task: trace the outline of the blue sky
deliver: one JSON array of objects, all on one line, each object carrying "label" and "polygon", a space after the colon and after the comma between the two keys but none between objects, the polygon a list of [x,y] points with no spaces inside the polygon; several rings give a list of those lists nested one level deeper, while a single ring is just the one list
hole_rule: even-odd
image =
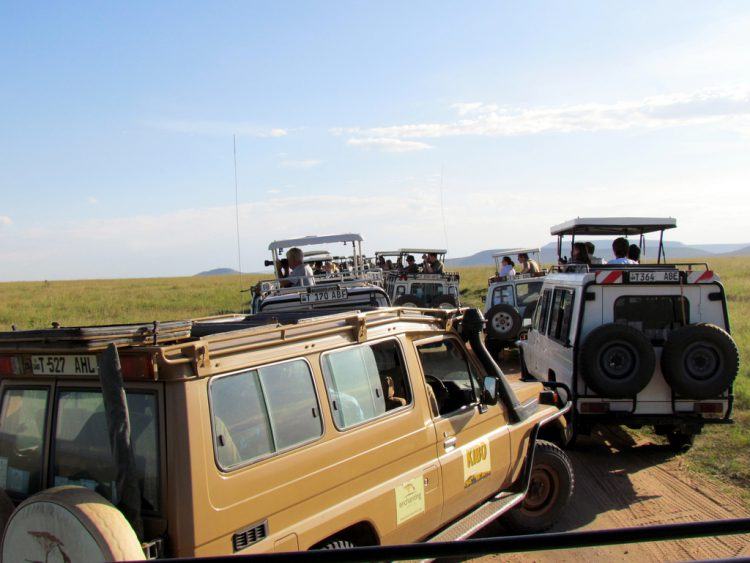
[{"label": "blue sky", "polygon": [[385,247],[446,244],[440,210],[441,174],[449,249],[455,257],[487,248],[548,242],[550,225],[577,215],[672,215],[680,225],[672,238],[686,242],[750,242],[746,227],[750,203],[750,5],[746,2],[486,2],[230,2],[29,3],[5,1],[0,10],[0,280],[182,275],[217,266],[236,266],[232,134],[237,134],[243,269],[258,271],[270,239],[353,230],[362,233],[370,251]]}]

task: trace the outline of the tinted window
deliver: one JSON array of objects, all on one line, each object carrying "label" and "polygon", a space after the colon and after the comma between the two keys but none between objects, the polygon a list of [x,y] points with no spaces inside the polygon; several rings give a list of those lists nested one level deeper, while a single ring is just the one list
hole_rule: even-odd
[{"label": "tinted window", "polygon": [[551,307],[551,316],[548,328],[548,334],[551,338],[564,344],[568,344],[569,340],[572,315],[574,291],[569,289],[555,289],[553,296]]},{"label": "tinted window", "polygon": [[687,298],[674,295],[667,296],[621,296],[614,303],[614,319],[616,323],[626,324],[640,330],[649,339],[658,341],[665,340],[670,330],[689,324],[689,302]]},{"label": "tinted window", "polygon": [[307,363],[301,360],[263,367],[258,369],[215,379],[210,388],[217,461],[222,468],[229,468],[264,457],[289,447],[309,441],[322,435],[322,424],[311,374]]},{"label": "tinted window", "polygon": [[546,331],[547,318],[552,291],[548,289],[544,291],[535,312],[534,328],[541,333],[545,333]]},{"label": "tinted window", "polygon": [[[57,400],[57,415],[52,466],[53,485],[77,485],[86,487],[95,491],[116,504],[116,485],[117,471],[112,456],[102,395],[100,391],[76,390],[60,390]],[[127,402],[131,426],[131,437],[144,510],[158,510],[159,492],[159,461],[156,395],[127,391]]]},{"label": "tinted window", "polygon": [[461,345],[454,339],[445,340],[419,346],[418,352],[427,384],[437,406],[438,414],[443,415],[456,411],[476,401],[476,383],[464,352]]},{"label": "tinted window", "polygon": [[427,283],[411,283],[411,294],[421,299],[432,296],[437,295],[443,295],[443,287],[441,284]]},{"label": "tinted window", "polygon": [[48,395],[47,389],[9,389],[4,393],[0,413],[0,488],[23,495],[30,495],[40,490],[42,482],[42,473],[44,450],[45,423]]},{"label": "tinted window", "polygon": [[378,417],[389,411],[411,403],[411,397],[403,359],[396,341],[387,341],[379,344],[360,346],[326,354],[322,361],[324,375],[334,422],[338,428],[344,429]]},{"label": "tinted window", "polygon": [[493,296],[492,305],[503,304],[514,305],[513,296],[513,285],[504,285],[495,288],[493,292]]}]

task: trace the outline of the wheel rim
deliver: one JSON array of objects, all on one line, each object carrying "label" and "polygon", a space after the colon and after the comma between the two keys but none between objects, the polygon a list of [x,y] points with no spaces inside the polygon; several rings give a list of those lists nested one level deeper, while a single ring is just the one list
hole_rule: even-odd
[{"label": "wheel rim", "polygon": [[615,341],[600,351],[599,358],[599,365],[603,373],[609,378],[619,380],[625,379],[637,371],[640,362],[638,356],[637,351],[630,343],[623,341]]},{"label": "wheel rim", "polygon": [[513,320],[510,314],[506,312],[501,311],[492,316],[492,326],[494,330],[498,333],[502,334],[509,333],[513,325]]},{"label": "wheel rim", "polygon": [[447,310],[456,308],[455,307],[455,305],[449,302],[441,302],[443,303],[439,303],[438,308]]},{"label": "wheel rim", "polygon": [[684,357],[684,364],[685,372],[693,379],[700,381],[704,381],[709,379],[719,373],[723,366],[723,363],[721,355],[716,347],[709,343],[704,342],[700,342],[691,345],[687,348]]},{"label": "wheel rim", "polygon": [[559,495],[560,487],[559,477],[556,471],[550,466],[546,464],[537,464],[533,469],[527,494],[524,500],[523,507],[523,511],[530,515],[537,516],[545,512],[554,505]]}]

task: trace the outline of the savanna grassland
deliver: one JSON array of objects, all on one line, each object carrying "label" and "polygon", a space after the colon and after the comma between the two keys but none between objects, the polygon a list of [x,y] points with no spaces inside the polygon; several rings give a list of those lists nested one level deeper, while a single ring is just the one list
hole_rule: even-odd
[{"label": "savanna grassland", "polygon": [[[249,293],[240,293],[240,280],[233,276],[100,280],[22,282],[0,283],[0,330],[10,330],[12,323],[20,329],[47,327],[53,320],[65,325],[84,325],[182,319],[243,310],[249,297]],[[690,468],[750,489],[750,364],[747,360],[750,356],[750,258],[713,258],[709,264],[722,278],[728,298],[732,334],[740,349],[742,361],[740,374],[735,385],[735,424],[731,426],[708,426],[685,458]],[[486,290],[486,280],[492,273],[492,267],[460,268],[463,300],[466,305],[481,306]],[[243,287],[248,288],[264,275],[243,275]]]}]

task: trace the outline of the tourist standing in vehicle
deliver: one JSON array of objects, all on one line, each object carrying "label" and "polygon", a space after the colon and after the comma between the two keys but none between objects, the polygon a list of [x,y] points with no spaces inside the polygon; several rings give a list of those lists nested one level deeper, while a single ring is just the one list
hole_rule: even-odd
[{"label": "tourist standing in vehicle", "polygon": [[514,268],[515,264],[509,256],[504,256],[501,261],[502,266],[497,275],[501,278],[508,278],[515,277],[515,273],[516,273]]},{"label": "tourist standing in vehicle", "polygon": [[628,258],[629,244],[627,239],[623,237],[618,237],[613,241],[612,248],[615,258],[606,263],[611,264],[637,264],[634,260]]},{"label": "tourist standing in vehicle", "polygon": [[444,267],[442,262],[438,258],[436,253],[428,253],[427,256],[423,271],[424,273],[437,274],[442,274]]},{"label": "tourist standing in vehicle", "polygon": [[571,264],[580,264],[591,265],[591,260],[586,243],[578,242],[573,244],[571,255]]},{"label": "tourist standing in vehicle", "polygon": [[539,264],[534,260],[529,258],[528,253],[518,253],[518,260],[521,265],[521,274],[533,274],[540,273],[541,270]]},{"label": "tourist standing in vehicle", "polygon": [[309,265],[304,264],[304,253],[300,248],[294,247],[287,251],[286,256],[289,264],[290,272],[288,278],[281,282],[281,287],[306,286],[313,286],[315,283],[313,272]]},{"label": "tourist standing in vehicle", "polygon": [[640,263],[640,258],[641,250],[639,246],[635,244],[630,244],[628,251],[628,258],[632,260],[636,263]]},{"label": "tourist standing in vehicle", "polygon": [[406,260],[407,264],[403,271],[408,274],[419,274],[419,266],[416,264],[414,255],[407,255]]},{"label": "tourist standing in vehicle", "polygon": [[590,264],[602,264],[603,262],[601,258],[595,256],[595,246],[593,242],[588,241],[584,243],[587,250],[589,256]]}]

